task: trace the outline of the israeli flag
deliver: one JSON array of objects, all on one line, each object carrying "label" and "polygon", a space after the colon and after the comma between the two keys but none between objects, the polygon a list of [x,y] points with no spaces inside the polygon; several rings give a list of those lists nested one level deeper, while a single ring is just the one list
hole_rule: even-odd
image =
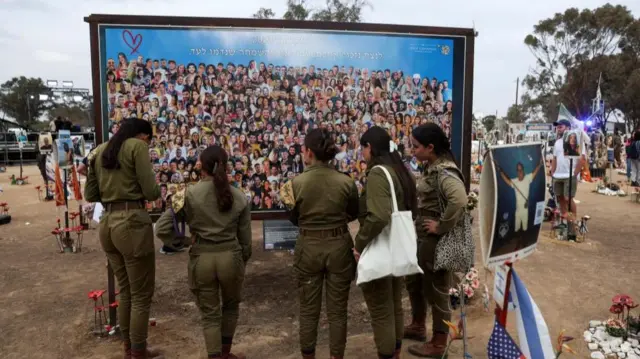
[{"label": "israeli flag", "polygon": [[533,359],[555,359],[556,357],[547,325],[538,307],[523,283],[512,268],[511,275],[510,301],[513,305],[513,309],[516,313],[519,342],[519,347],[526,358]]}]

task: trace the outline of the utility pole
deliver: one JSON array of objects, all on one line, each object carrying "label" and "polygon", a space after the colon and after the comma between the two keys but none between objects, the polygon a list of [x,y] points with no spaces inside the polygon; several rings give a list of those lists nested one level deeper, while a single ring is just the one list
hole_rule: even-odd
[{"label": "utility pole", "polygon": [[518,105],[519,95],[519,77],[517,77],[516,83],[515,102],[515,109],[516,121],[520,122],[519,121],[519,109]]}]

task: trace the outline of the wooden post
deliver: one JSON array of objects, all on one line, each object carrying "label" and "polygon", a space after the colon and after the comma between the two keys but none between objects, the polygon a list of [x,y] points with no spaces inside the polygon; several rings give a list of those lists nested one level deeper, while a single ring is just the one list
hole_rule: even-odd
[{"label": "wooden post", "polygon": [[504,298],[501,309],[500,306],[496,306],[495,314],[498,321],[505,329],[506,327],[508,310],[509,300],[511,281],[512,263],[508,262],[504,264],[508,267],[505,289]]}]

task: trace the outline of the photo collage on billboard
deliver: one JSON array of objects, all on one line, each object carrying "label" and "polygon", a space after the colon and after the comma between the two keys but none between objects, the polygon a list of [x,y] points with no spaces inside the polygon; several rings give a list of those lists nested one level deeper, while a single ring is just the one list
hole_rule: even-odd
[{"label": "photo collage on billboard", "polygon": [[[152,211],[162,211],[166,206],[166,197],[200,180],[198,156],[209,145],[220,145],[229,153],[228,174],[230,183],[244,192],[251,203],[252,211],[285,210],[279,196],[279,188],[304,170],[302,155],[305,133],[314,128],[325,128],[333,133],[340,150],[333,163],[338,170],[352,176],[361,190],[365,183],[366,166],[359,143],[360,136],[371,126],[384,126],[403,153],[406,164],[414,173],[421,173],[421,166],[411,154],[410,138],[413,127],[435,121],[449,134],[463,123],[454,121],[453,94],[453,39],[408,35],[275,29],[169,28],[127,28],[106,26],[101,28],[103,48],[101,53],[104,127],[111,135],[117,131],[121,120],[134,117],[151,122],[154,134],[148,149],[157,180],[161,187],[162,199],[147,206]],[[461,138],[452,138],[452,145],[460,147]]]}]

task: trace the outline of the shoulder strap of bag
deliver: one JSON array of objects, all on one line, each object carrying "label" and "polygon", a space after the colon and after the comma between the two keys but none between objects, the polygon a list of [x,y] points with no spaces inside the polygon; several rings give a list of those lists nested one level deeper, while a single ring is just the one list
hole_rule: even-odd
[{"label": "shoulder strap of bag", "polygon": [[392,178],[389,173],[387,169],[383,166],[379,165],[375,165],[372,169],[379,168],[383,171],[389,183],[392,199],[393,212],[398,212],[397,200],[396,197],[394,185]]},{"label": "shoulder strap of bag", "polygon": [[444,195],[442,191],[441,184],[443,180],[442,175],[444,171],[448,171],[455,170],[456,174],[451,176],[451,177],[456,179],[464,184],[463,180],[458,176],[463,174],[456,168],[450,168],[447,167],[438,169],[437,174],[437,180],[436,178],[437,188],[438,198],[442,215],[446,208],[445,204],[446,200]]}]

